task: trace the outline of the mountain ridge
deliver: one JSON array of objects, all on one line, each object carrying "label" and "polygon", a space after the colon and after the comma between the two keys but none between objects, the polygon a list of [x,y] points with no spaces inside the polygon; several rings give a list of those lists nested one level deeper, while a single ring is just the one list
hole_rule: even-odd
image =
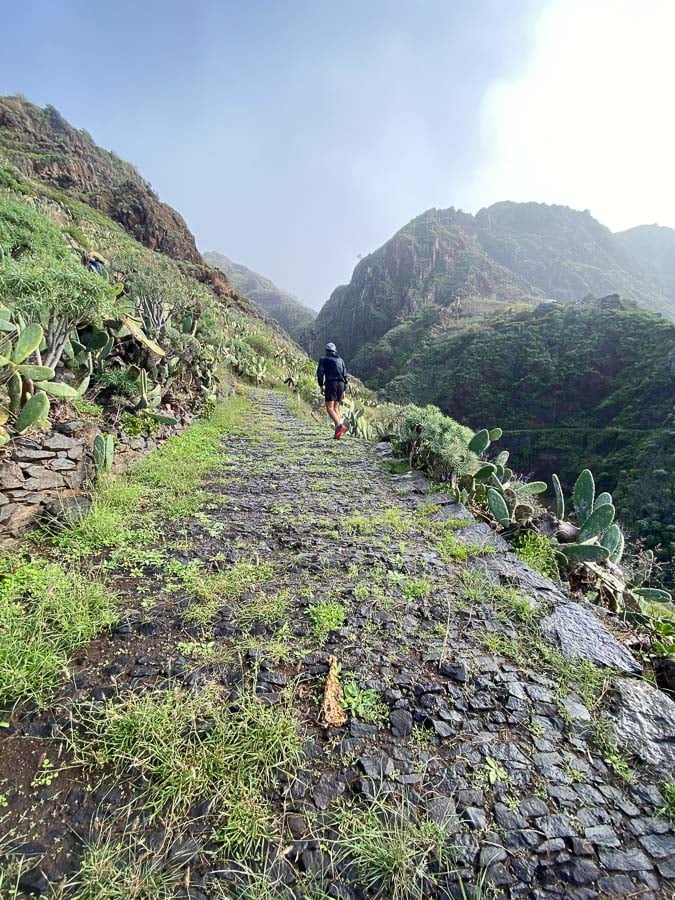
[{"label": "mountain ridge", "polygon": [[225,274],[231,284],[250,300],[257,304],[263,311],[280,325],[296,340],[301,336],[305,328],[313,322],[317,312],[308,308],[294,295],[278,287],[272,280],[216,251],[206,251],[203,256],[207,263]]},{"label": "mountain ridge", "polygon": [[52,106],[40,107],[20,96],[0,96],[0,160],[3,156],[23,175],[40,181],[102,213],[117,223],[148,249],[158,251],[180,263],[184,271],[212,288],[218,296],[236,300],[236,294],[222,272],[207,266],[196,246],[195,239],[182,215],[160,199],[135,166],[97,145],[89,133],[75,128]]},{"label": "mountain ridge", "polygon": [[[627,249],[630,238],[616,236],[587,212],[543,204],[504,201],[480,210],[475,216],[453,208],[428,210],[410,221],[380,247],[357,263],[349,284],[337,286],[304,337],[305,346],[314,353],[326,338],[337,342],[349,358],[428,306],[454,309],[461,318],[463,305],[488,301],[533,304],[549,298],[563,303],[580,300],[586,295],[601,296],[618,293],[668,317],[675,318],[675,284],[658,279],[656,262],[650,270]],[[367,378],[366,370],[357,373]]]}]

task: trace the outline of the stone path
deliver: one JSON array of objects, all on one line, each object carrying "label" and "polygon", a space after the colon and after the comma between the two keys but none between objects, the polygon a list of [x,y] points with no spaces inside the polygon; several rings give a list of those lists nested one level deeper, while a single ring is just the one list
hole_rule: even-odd
[{"label": "stone path", "polygon": [[[199,690],[214,679],[235,695],[243,678],[253,672],[261,701],[274,707],[290,684],[306,737],[300,771],[271,795],[277,814],[265,864],[274,867],[276,892],[264,896],[360,898],[392,896],[384,880],[367,889],[363,872],[331,851],[346,808],[367,809],[370,803],[407,811],[412,820],[431,821],[444,830],[453,861],[446,871],[432,863],[422,887],[410,885],[410,898],[482,896],[531,898],[675,897],[675,835],[659,812],[666,804],[658,783],[672,773],[639,767],[628,784],[626,760],[612,748],[605,712],[613,689],[582,665],[566,669],[564,657],[538,636],[542,618],[551,641],[558,640],[551,613],[567,603],[554,586],[522,566],[503,547],[496,536],[418,475],[392,476],[369,446],[349,438],[334,443],[328,430],[289,413],[283,396],[259,391],[244,434],[225,438],[226,462],[207,487],[213,502],[187,522],[168,523],[156,549],[180,565],[202,563],[204,572],[221,571],[246,561],[273,567],[267,592],[287,591],[281,619],[241,618],[254,599],[246,594],[214,607],[207,623],[194,621],[196,599],[167,575],[167,561],[132,560],[112,573],[111,581],[124,597],[125,618],[112,635],[96,641],[74,665],[71,686],[51,711],[24,715],[11,737],[36,742],[61,731],[76,703],[113,696],[120,690],[143,690],[172,681]],[[93,823],[114,816],[123,804],[141,804],[142,792],[130,772],[128,783],[99,786],[91,774],[70,771],[42,790],[32,840],[47,851],[33,872],[35,890],[47,894],[78,862],[79,842]],[[184,865],[177,896],[196,898],[224,896],[229,883],[209,844],[207,809],[166,852],[167,861]],[[321,702],[330,655],[339,660],[342,682],[356,684],[364,707],[341,728],[322,725]],[[600,625],[601,633],[591,652],[622,672],[635,670],[634,660]],[[315,608],[322,604],[338,605],[344,615],[318,636]],[[146,822],[140,830],[146,847],[166,844],[160,827]],[[222,651],[209,659],[194,652],[202,645]],[[520,585],[520,594],[499,587],[499,578]],[[604,690],[601,707],[591,707]]]}]

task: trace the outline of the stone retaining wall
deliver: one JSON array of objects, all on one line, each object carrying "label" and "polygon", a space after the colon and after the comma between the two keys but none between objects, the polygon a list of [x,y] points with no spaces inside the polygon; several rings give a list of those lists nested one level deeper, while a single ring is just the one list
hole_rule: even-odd
[{"label": "stone retaining wall", "polygon": [[177,426],[161,426],[157,433],[150,437],[138,436],[130,437],[122,429],[98,425],[77,420],[56,423],[51,431],[16,438],[3,449],[0,459],[0,538],[14,538],[33,524],[45,509],[82,495],[91,484],[94,474],[92,447],[95,436],[103,431],[116,437],[115,471],[120,471],[137,459],[161,445],[173,434],[180,432],[191,422],[187,414]]}]

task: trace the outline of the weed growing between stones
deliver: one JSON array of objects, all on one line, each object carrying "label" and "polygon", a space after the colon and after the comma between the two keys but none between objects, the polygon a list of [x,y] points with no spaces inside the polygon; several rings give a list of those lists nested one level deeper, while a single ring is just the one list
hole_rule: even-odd
[{"label": "weed growing between stones", "polygon": [[179,564],[175,564],[173,570],[179,577],[185,590],[189,594],[192,601],[186,610],[184,616],[186,621],[193,625],[205,627],[209,624],[218,610],[225,602],[238,600],[244,592],[261,585],[270,580],[273,575],[273,567],[268,563],[239,562],[224,572],[207,573],[203,563],[196,561],[178,568]]},{"label": "weed growing between stones", "polygon": [[130,838],[118,838],[104,831],[94,842],[86,842],[79,872],[65,886],[72,900],[141,900],[146,897],[155,900],[168,900],[174,896],[180,880],[180,867],[167,865],[161,857],[149,853]]},{"label": "weed growing between stones", "polygon": [[426,598],[429,594],[431,590],[431,585],[428,580],[422,578],[417,579],[409,579],[401,585],[402,592],[405,598],[409,601],[413,601]]},{"label": "weed growing between stones", "polygon": [[354,677],[343,681],[344,705],[351,715],[367,723],[383,726],[387,721],[389,716],[389,709],[382,701],[377,692],[372,689],[360,688]]},{"label": "weed growing between stones", "polygon": [[225,788],[223,799],[223,813],[217,817],[217,821],[214,828],[213,837],[221,852],[229,859],[237,859],[254,861],[260,858],[267,842],[272,838],[274,827],[274,815],[269,803],[257,786],[237,783]]},{"label": "weed growing between stones", "polygon": [[313,625],[313,635],[318,644],[322,645],[326,640],[330,632],[341,627],[344,623],[346,618],[346,609],[341,603],[332,601],[320,601],[309,606],[308,613]]},{"label": "weed growing between stones", "polygon": [[38,704],[44,703],[62,679],[71,653],[116,621],[115,598],[102,581],[92,577],[86,578],[75,569],[66,569],[57,564],[39,561],[31,562],[10,559],[0,562],[0,705],[27,698]]},{"label": "weed growing between stones", "polygon": [[273,594],[257,593],[247,599],[246,604],[235,611],[234,618],[236,623],[243,628],[260,625],[274,625],[280,622],[288,611],[290,600],[290,593],[287,589]]},{"label": "weed growing between stones", "polygon": [[338,822],[339,836],[335,844],[338,858],[355,866],[358,871],[361,885],[367,891],[374,891],[393,900],[429,896],[452,867],[452,856],[447,834],[452,818],[440,822],[432,821],[426,813],[401,798],[387,802],[384,798],[375,798],[366,806],[356,805],[344,811]]},{"label": "weed growing between stones", "polygon": [[[9,900],[14,900],[25,895],[20,886],[23,875],[32,867],[29,858],[14,855],[7,847],[3,845],[4,841],[0,839],[0,897]],[[0,826],[4,820],[0,818]]]},{"label": "weed growing between stones", "polygon": [[147,802],[153,817],[161,816],[163,820],[187,814],[193,805],[208,800],[214,808],[227,813],[227,790],[262,791],[273,786],[281,775],[290,775],[297,766],[301,749],[297,717],[289,699],[273,708],[263,705],[251,690],[244,691],[237,701],[229,704],[214,683],[198,693],[177,688],[140,695],[129,693],[81,711],[82,734],[73,734],[71,741],[76,758],[84,765],[112,766],[120,776],[129,777],[130,773],[140,774],[147,784]]},{"label": "weed growing between stones", "polygon": [[665,803],[661,813],[669,818],[673,826],[675,827],[675,780],[671,780],[666,783],[663,788],[663,792]]},{"label": "weed growing between stones", "polygon": [[559,583],[560,575],[554,551],[550,542],[545,536],[533,531],[526,531],[515,537],[511,543],[517,556],[532,568],[555,583]]}]

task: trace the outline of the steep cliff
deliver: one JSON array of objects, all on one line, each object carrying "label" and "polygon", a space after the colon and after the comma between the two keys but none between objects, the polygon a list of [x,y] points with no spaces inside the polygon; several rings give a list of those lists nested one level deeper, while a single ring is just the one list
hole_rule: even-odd
[{"label": "steep cliff", "polygon": [[199,263],[203,261],[196,247],[194,238],[180,214],[162,202],[134,166],[122,160],[113,153],[97,146],[88,133],[75,129],[51,105],[42,109],[20,98],[0,96],[0,150],[22,173],[50,183],[109,216],[149,249],[158,250],[176,259]]},{"label": "steep cliff", "polygon": [[241,293],[254,302],[283,328],[296,340],[300,338],[304,331],[316,318],[316,312],[306,307],[293,295],[276,286],[271,280],[215,251],[208,251],[203,255],[206,262],[224,273],[232,285]]},{"label": "steep cliff", "polygon": [[410,222],[380,248],[359,262],[348,285],[337,287],[304,337],[307,348],[315,352],[325,339],[334,340],[348,358],[356,359],[356,371],[367,379],[376,372],[371,360],[377,342],[391,329],[415,319],[423,309],[435,308],[437,321],[442,321],[441,309],[448,311],[461,325],[463,320],[494,310],[495,302],[510,305],[524,301],[533,304],[545,298],[565,303],[579,300],[588,295],[601,296],[616,292],[664,315],[675,316],[675,288],[635,258],[620,239],[585,212],[533,203],[520,204],[504,202],[487,208],[472,216],[454,209],[428,211]]}]

